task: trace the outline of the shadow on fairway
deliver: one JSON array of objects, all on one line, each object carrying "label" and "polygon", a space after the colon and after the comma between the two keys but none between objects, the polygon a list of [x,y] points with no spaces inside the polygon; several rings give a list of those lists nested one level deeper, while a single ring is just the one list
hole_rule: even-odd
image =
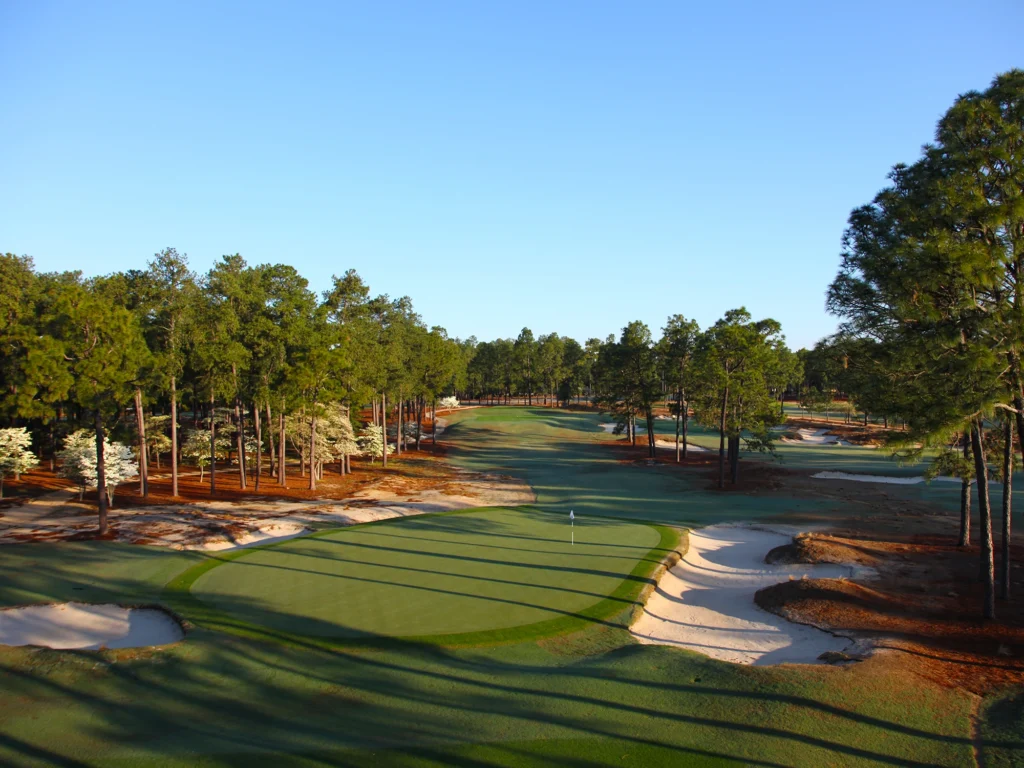
[{"label": "shadow on fairway", "polygon": [[[532,644],[493,649],[453,649],[392,639],[386,651],[334,650],[263,625],[250,639],[194,628],[183,642],[165,648],[99,652],[0,647],[0,692],[7,703],[0,741],[0,760],[8,764],[90,765],[105,762],[170,765],[318,763],[487,766],[544,763],[577,767],[625,754],[632,765],[715,764],[733,761],[762,766],[856,762],[891,765],[926,765],[970,762],[971,739],[951,734],[961,721],[940,702],[917,698],[901,707],[879,690],[854,688],[843,670],[827,668],[742,669],[674,649],[632,645],[622,630],[605,630],[620,648],[568,660]],[[103,600],[125,595],[153,603],[160,589],[143,567],[151,557],[138,557],[132,569],[109,575],[110,545],[74,546],[54,560],[41,548],[15,556],[16,545],[9,550],[22,567],[32,564],[51,579],[50,589],[38,591],[37,601],[68,599],[79,585]],[[268,623],[288,627],[310,618],[274,609],[262,601],[237,602],[229,608],[240,613],[263,612]],[[1023,742],[994,732],[984,749],[1019,755]],[[997,724],[1019,712],[1018,700],[991,709]],[[338,634],[346,628],[323,621],[317,633]],[[88,575],[109,571],[101,592]],[[151,561],[160,565],[181,553],[161,553]],[[210,556],[188,555],[180,565]]]},{"label": "shadow on fairway", "polygon": [[[662,648],[629,646],[567,666],[529,660],[407,643],[383,653],[347,653],[293,642],[289,646],[237,640],[225,644],[211,633],[201,631],[156,663],[137,663],[118,654],[32,651],[47,662],[25,667],[0,656],[4,692],[31,707],[62,702],[46,716],[75,727],[58,750],[29,743],[21,722],[13,732],[8,724],[0,743],[11,762],[45,760],[56,765],[85,765],[77,755],[99,757],[97,745],[120,745],[144,765],[146,755],[173,765],[208,755],[212,760],[253,764],[261,758],[280,765],[301,757],[361,765],[396,750],[386,763],[413,764],[416,753],[455,765],[507,765],[537,757],[545,742],[561,739],[576,743],[569,755],[541,753],[551,765],[585,765],[588,748],[629,749],[630,764],[678,764],[681,755],[764,766],[814,764],[839,758],[891,765],[931,765],[936,754],[967,758],[971,739],[886,720],[801,695],[749,687],[730,666]],[[1024,745],[1008,739],[986,747],[1015,751]],[[471,752],[486,745],[493,757],[479,760]],[[273,622],[288,623],[299,618],[281,613]],[[894,754],[876,745],[878,741],[896,747]],[[510,742],[539,742],[533,748]],[[90,686],[75,681],[88,674]]]}]

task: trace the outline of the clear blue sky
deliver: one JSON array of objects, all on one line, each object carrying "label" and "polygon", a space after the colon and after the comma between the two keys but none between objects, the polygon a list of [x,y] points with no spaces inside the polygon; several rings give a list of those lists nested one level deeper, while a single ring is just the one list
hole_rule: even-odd
[{"label": "clear blue sky", "polygon": [[850,209],[871,199],[896,161],[912,161],[957,93],[986,87],[996,73],[1024,63],[1024,4],[1017,0],[958,2],[763,3],[591,2],[60,3],[0,0],[0,250],[32,255],[41,270],[81,269],[88,275],[143,266],[156,250],[174,245],[202,272],[222,254],[240,252],[250,263],[291,262],[320,290],[347,268],[356,268],[378,294],[409,295],[427,323],[483,339],[514,335],[524,326],[583,338],[608,335],[638,317],[658,332],[668,314],[680,312],[706,325],[739,304],[781,321],[792,347],[809,345],[836,325],[823,308],[825,288],[836,272],[841,234]]}]

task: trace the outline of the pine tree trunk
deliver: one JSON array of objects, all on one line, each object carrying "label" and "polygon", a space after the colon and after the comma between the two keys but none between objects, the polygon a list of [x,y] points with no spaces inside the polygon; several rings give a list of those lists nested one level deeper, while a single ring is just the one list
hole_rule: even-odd
[{"label": "pine tree trunk", "polygon": [[232,362],[232,372],[233,386],[235,391],[234,404],[234,410],[235,424],[237,432],[236,437],[236,442],[238,458],[239,480],[241,490],[247,489],[246,466],[244,444],[244,423],[238,395],[237,370],[236,365]]},{"label": "pine tree trunk", "polygon": [[286,465],[286,431],[284,409],[284,403],[282,400],[282,407],[279,416],[279,443],[277,463],[278,473],[278,483],[280,486],[287,487]]},{"label": "pine tree trunk", "polygon": [[995,619],[994,560],[991,509],[989,499],[988,475],[983,445],[983,439],[980,426],[975,422],[971,428],[971,438],[978,492],[981,530],[981,553],[980,562],[984,591],[983,617],[987,619]]},{"label": "pine tree trunk", "polygon": [[723,396],[720,414],[720,437],[719,460],[719,479],[718,486],[721,491],[725,486],[725,452],[726,430],[726,419],[728,400],[728,386],[723,390]]},{"label": "pine tree trunk", "polygon": [[740,436],[730,436],[730,445],[729,449],[730,457],[731,481],[734,485],[738,483],[739,475],[739,458]]},{"label": "pine tree trunk", "polygon": [[308,489],[312,491],[316,490],[316,477],[317,473],[316,462],[316,419],[315,408],[311,414],[310,431],[310,442],[309,446],[310,460],[310,472]]},{"label": "pine tree trunk", "polygon": [[214,396],[211,392],[210,401],[210,459],[211,463],[210,480],[210,492],[211,496],[215,495],[216,489],[216,424],[215,419]]},{"label": "pine tree trunk", "polygon": [[404,405],[404,401],[399,397],[398,406],[396,436],[396,456],[400,456],[402,453],[402,448],[404,433],[404,423],[403,419],[404,413],[403,409]]},{"label": "pine tree trunk", "polygon": [[685,398],[685,390],[682,394],[681,408],[682,410],[682,457],[685,461],[687,457],[688,443],[688,402]]},{"label": "pine tree trunk", "polygon": [[95,426],[97,465],[98,517],[99,536],[107,535],[108,530],[108,502],[106,480],[104,442],[104,430],[100,411],[98,409],[95,414]]},{"label": "pine tree trunk", "polygon": [[436,437],[437,427],[436,423],[437,419],[436,410],[436,404],[437,400],[435,395],[432,402],[432,446],[436,448]]},{"label": "pine tree trunk", "polygon": [[275,442],[273,438],[273,424],[271,408],[268,399],[265,405],[267,427],[269,436],[268,443],[269,451],[270,473],[271,477],[276,477],[278,473],[275,446]]},{"label": "pine tree trunk", "polygon": [[259,493],[260,487],[260,479],[262,467],[262,434],[260,412],[258,405],[253,401],[252,408],[252,412],[255,436],[256,449],[255,462],[254,485],[254,490]]},{"label": "pine tree trunk", "polygon": [[416,449],[418,452],[421,448],[422,430],[422,420],[425,408],[425,400],[421,397],[417,398],[416,429]]},{"label": "pine tree trunk", "polygon": [[382,433],[383,438],[382,457],[382,467],[386,469],[387,465],[388,444],[386,410],[386,394],[382,392],[381,399],[382,406],[381,409]]},{"label": "pine tree trunk", "polygon": [[[961,488],[960,525],[958,547],[963,548],[968,547],[970,543],[971,521],[971,482],[969,478],[963,478]],[[969,432],[965,430],[963,436],[963,452],[965,460],[970,457],[970,439]]]},{"label": "pine tree trunk", "polygon": [[1013,419],[1007,414],[1004,427],[1003,483],[1002,496],[1002,541],[1000,587],[1000,597],[1005,600],[1009,598],[1011,573],[1010,550],[1012,521],[1011,517],[1012,505],[1012,482],[1014,449],[1013,444]]},{"label": "pine tree trunk", "polygon": [[682,400],[681,392],[677,392],[677,409],[675,429],[675,442],[676,462],[677,464],[681,463],[681,422]]},{"label": "pine tree trunk", "polygon": [[179,496],[178,479],[178,445],[177,422],[177,402],[176,377],[172,375],[171,380],[171,479],[171,494],[173,498]]},{"label": "pine tree trunk", "polygon": [[144,416],[142,402],[142,393],[140,388],[136,387],[134,397],[136,417],[136,423],[139,446],[139,458],[140,492],[143,497],[148,497],[148,474],[146,438]]}]

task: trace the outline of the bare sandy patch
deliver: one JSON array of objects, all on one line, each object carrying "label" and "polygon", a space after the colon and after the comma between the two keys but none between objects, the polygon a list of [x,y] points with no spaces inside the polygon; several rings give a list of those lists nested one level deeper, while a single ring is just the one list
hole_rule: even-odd
[{"label": "bare sandy patch", "polygon": [[[165,546],[177,549],[221,550],[267,543],[300,535],[312,529],[339,527],[410,515],[478,507],[532,504],[536,497],[527,482],[498,474],[473,472],[434,460],[426,463],[420,461],[412,470],[361,470],[359,482],[347,487],[347,496],[329,498],[329,487],[319,499],[315,493],[291,498],[265,497],[228,488],[232,496],[204,499],[193,496],[187,501],[157,499],[144,504],[134,490],[120,492],[123,504],[109,510],[111,539],[129,543]],[[5,510],[0,522],[0,543],[87,538],[97,529],[95,503],[78,501],[75,490],[57,491]],[[225,475],[225,482],[236,481],[233,476]],[[271,485],[268,489],[272,494],[278,489]]]}]

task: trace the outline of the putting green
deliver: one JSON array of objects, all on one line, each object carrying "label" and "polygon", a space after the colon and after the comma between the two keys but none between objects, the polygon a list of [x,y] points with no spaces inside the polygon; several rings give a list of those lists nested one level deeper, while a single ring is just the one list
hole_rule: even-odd
[{"label": "putting green", "polygon": [[525,509],[490,509],[466,513],[422,517],[333,531],[325,535],[296,539],[194,569],[190,595],[232,620],[292,635],[343,640],[404,637],[450,636],[483,633],[479,640],[501,639],[503,630],[538,625],[538,633],[562,631],[586,620],[601,619],[628,608],[677,539],[675,533],[649,525],[605,519],[577,518],[573,545],[568,517]]}]

